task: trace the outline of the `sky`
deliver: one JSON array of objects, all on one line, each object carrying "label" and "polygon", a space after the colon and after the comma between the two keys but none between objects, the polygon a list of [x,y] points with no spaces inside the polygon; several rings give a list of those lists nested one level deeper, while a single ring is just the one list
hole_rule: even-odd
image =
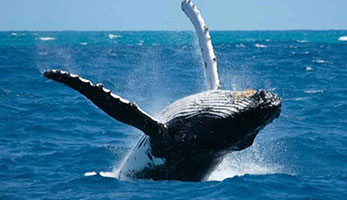
[{"label": "sky", "polygon": [[[50,31],[79,30],[87,31],[116,30],[192,30],[193,27],[182,11],[180,5],[181,0],[0,0],[0,31],[23,30]],[[347,30],[347,0],[194,0],[202,14],[207,24],[211,30],[287,30],[310,29],[315,30],[338,29]]]}]

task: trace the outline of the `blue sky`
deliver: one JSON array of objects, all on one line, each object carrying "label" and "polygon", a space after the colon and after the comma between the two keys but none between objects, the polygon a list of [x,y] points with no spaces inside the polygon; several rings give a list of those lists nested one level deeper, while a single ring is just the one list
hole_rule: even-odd
[{"label": "blue sky", "polygon": [[[180,9],[180,4],[181,0],[0,0],[0,30],[91,30],[191,30],[193,28],[189,21]],[[347,0],[194,0],[211,30],[276,30],[299,29],[342,29],[347,30]]]}]

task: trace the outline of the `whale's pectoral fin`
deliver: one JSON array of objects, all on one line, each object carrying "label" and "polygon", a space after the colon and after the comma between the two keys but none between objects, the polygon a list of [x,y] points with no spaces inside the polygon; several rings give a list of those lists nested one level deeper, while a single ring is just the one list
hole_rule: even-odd
[{"label": "whale's pectoral fin", "polygon": [[112,93],[109,89],[104,88],[102,84],[94,84],[90,81],[79,77],[79,76],[64,71],[58,70],[50,70],[43,73],[45,77],[64,84],[79,92],[92,101],[96,105],[109,115],[115,119],[122,122],[135,127],[143,131],[147,135],[154,138],[165,137],[167,134],[167,128],[165,124],[159,122],[143,111],[134,103],[124,99]]}]

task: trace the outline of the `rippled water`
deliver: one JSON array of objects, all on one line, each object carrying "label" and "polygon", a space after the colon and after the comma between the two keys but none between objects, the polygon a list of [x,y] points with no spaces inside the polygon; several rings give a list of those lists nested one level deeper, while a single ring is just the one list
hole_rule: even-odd
[{"label": "rippled water", "polygon": [[347,36],[347,31],[328,31],[236,32],[212,32],[213,43],[219,62],[219,73],[223,89],[236,90],[251,88],[263,88],[278,93],[283,99],[282,115],[259,134],[253,146],[243,151],[231,153],[206,182],[191,182],[137,180],[121,181],[111,177],[126,154],[141,135],[140,131],[113,120],[75,91],[43,78],[41,74],[46,69],[59,68],[78,74],[95,82],[101,82],[115,93],[136,103],[155,117],[165,106],[180,98],[206,90],[204,75],[197,42],[193,32],[0,32],[0,199],[246,199],[344,199],[347,194],[347,57],[347,42],[339,38]]}]

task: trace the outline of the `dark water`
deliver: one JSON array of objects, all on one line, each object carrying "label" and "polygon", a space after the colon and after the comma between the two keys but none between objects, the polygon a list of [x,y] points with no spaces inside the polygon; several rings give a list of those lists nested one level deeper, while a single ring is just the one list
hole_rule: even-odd
[{"label": "dark water", "polygon": [[[192,183],[188,182],[139,180],[123,181],[107,177],[113,175],[121,161],[140,136],[141,132],[113,120],[75,91],[41,77],[41,71],[52,68],[60,68],[80,75],[95,82],[101,82],[115,93],[127,99],[132,100],[154,116],[170,103],[185,96],[206,90],[203,70],[196,39],[192,32],[0,32],[0,199],[345,199],[347,191],[347,42],[337,40],[342,36],[347,36],[347,31],[290,31],[286,32],[213,32],[212,37],[219,63],[219,73],[223,89],[236,90],[251,88],[264,88],[277,93],[283,98],[283,108],[281,116],[260,133],[252,147],[244,151],[232,153],[211,176],[207,182]],[[84,176],[88,172],[97,172],[96,176]]]}]

